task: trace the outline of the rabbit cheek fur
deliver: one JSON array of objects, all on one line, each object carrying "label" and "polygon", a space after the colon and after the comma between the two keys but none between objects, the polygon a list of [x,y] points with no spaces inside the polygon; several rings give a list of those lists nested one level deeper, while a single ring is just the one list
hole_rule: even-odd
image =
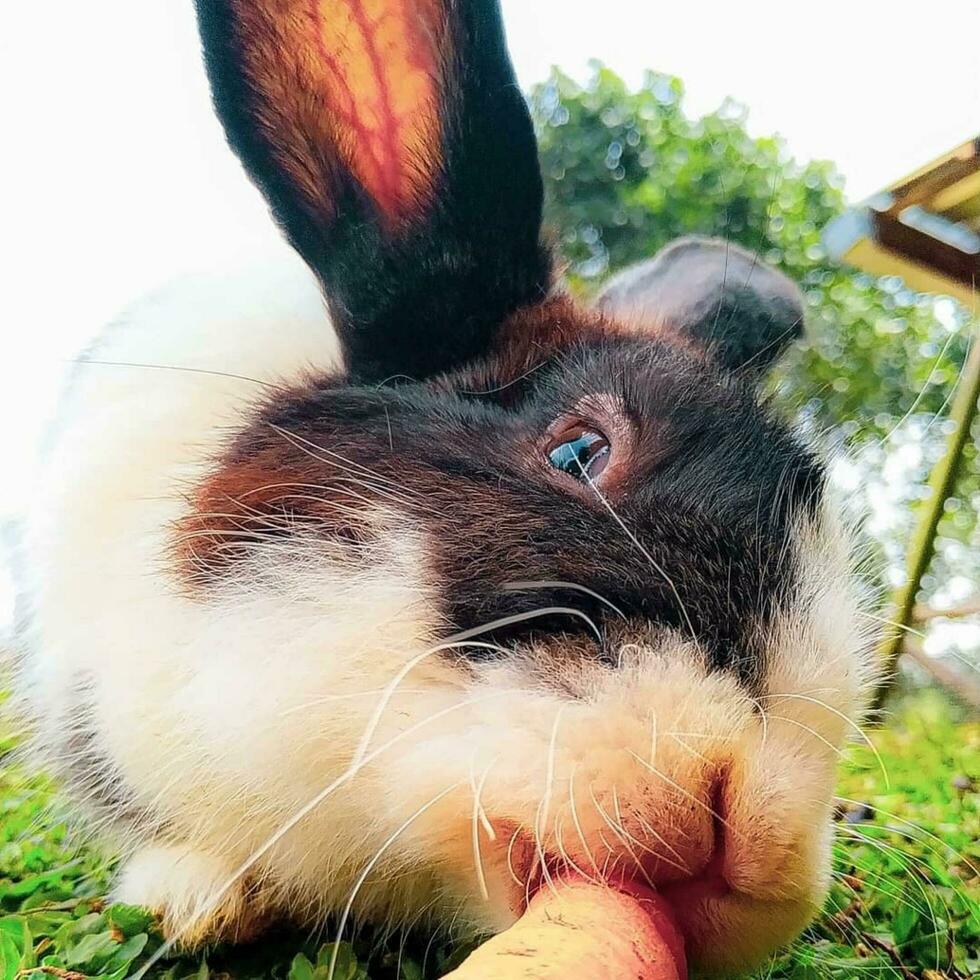
[{"label": "rabbit cheek fur", "polygon": [[[824,464],[759,402],[759,377],[801,325],[801,297],[787,280],[733,245],[688,239],[616,278],[591,310],[576,305],[556,288],[540,235],[541,189],[529,119],[508,65],[495,2],[391,4],[388,43],[416,12],[435,51],[409,108],[434,118],[379,135],[356,113],[383,89],[338,60],[328,85],[315,71],[316,57],[280,66],[307,42],[292,0],[198,0],[215,101],[232,143],[314,278],[294,259],[238,280],[192,280],[152,299],[111,330],[75,376],[30,525],[34,607],[24,685],[36,711],[39,749],[125,854],[116,896],[161,910],[169,933],[184,943],[251,936],[272,916],[316,923],[350,908],[358,920],[397,927],[421,921],[471,934],[507,926],[554,873],[648,880],[674,900],[696,964],[726,974],[760,960],[813,916],[827,884],[834,763],[873,678],[848,539],[825,486]],[[586,435],[605,449],[595,476],[556,466],[554,452]],[[397,150],[385,170],[349,153],[370,136]],[[324,0],[314,8],[351,13],[358,4]]]}]

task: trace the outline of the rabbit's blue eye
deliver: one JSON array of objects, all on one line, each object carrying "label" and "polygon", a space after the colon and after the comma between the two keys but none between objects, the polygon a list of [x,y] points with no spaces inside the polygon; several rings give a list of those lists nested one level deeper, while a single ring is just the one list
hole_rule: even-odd
[{"label": "rabbit's blue eye", "polygon": [[558,436],[547,453],[550,464],[555,468],[583,482],[594,481],[606,467],[610,453],[610,445],[605,436],[600,433],[579,427],[568,431]]}]

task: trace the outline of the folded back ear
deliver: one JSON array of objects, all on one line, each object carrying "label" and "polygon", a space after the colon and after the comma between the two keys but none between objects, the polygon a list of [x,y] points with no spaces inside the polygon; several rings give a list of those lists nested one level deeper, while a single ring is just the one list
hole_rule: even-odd
[{"label": "folded back ear", "polygon": [[721,240],[691,237],[674,241],[653,258],[629,267],[612,278],[596,301],[599,308],[640,329],[655,328],[659,333],[673,332],[702,347],[726,369],[761,374],[803,330],[804,315],[802,294],[791,280],[742,247]]},{"label": "folded back ear", "polygon": [[396,375],[425,376],[474,357],[485,349],[499,323],[517,307],[540,300],[550,287],[551,260],[540,240],[542,188],[532,124],[508,57],[497,0],[195,0],[216,109],[231,143],[289,238],[320,279],[352,373],[365,381]]}]

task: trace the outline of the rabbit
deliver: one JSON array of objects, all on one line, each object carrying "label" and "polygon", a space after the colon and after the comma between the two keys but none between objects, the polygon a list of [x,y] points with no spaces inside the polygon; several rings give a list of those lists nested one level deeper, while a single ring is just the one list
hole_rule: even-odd
[{"label": "rabbit", "polygon": [[615,278],[591,305],[570,295],[542,224],[542,185],[531,118],[510,64],[496,0],[195,0],[216,114],[291,248],[279,264],[182,280],[139,303],[99,339],[73,374],[27,522],[31,614],[21,683],[33,716],[37,751],[120,862],[113,898],[157,910],[168,935],[183,946],[250,939],[273,920],[398,928],[414,924],[474,937],[512,924],[536,890],[566,873],[653,885],[673,906],[696,968],[726,976],[756,964],[798,933],[820,907],[829,880],[835,760],[861,718],[876,674],[853,535],[828,482],[828,461],[765,398],[766,371],[802,332],[804,304],[797,286],[741,248],[713,239],[686,238]]}]

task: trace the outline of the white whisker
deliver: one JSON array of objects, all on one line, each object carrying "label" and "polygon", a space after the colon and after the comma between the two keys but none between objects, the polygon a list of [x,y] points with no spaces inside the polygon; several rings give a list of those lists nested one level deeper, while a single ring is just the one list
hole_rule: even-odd
[{"label": "white whisker", "polygon": [[489,894],[483,864],[479,836],[481,822],[491,841],[497,839],[493,829],[482,808],[480,801],[482,792],[495,760],[486,769],[478,784],[473,784],[472,833],[472,845],[475,870],[481,895],[484,901],[489,901]]},{"label": "white whisker", "polygon": [[333,980],[336,968],[341,939],[357,895],[370,873],[389,848],[415,821],[462,784],[461,781],[445,789],[420,807],[412,814],[387,838],[364,868],[355,883],[341,915],[337,931],[337,937],[330,960],[328,972],[328,980]]},{"label": "white whisker", "polygon": [[813,704],[826,710],[845,722],[865,743],[875,757],[877,761],[885,781],[885,789],[890,790],[890,779],[882,758],[876,746],[864,730],[854,721],[838,709],[819,699],[800,694],[779,694],[777,695],[763,695],[760,700],[772,700],[785,699],[798,700]]},{"label": "white whisker", "polygon": [[693,642],[698,643],[697,635],[690,617],[673,580],[666,571],[655,559],[615,511],[605,496],[591,478],[583,466],[582,471],[584,476],[604,507],[608,511],[627,537],[647,560],[655,571],[666,581],[678,604],[679,609],[684,619]]},{"label": "white whisker", "polygon": [[580,592],[589,595],[605,605],[618,615],[622,619],[626,620],[627,616],[622,610],[608,599],[592,589],[575,583],[563,581],[516,581],[504,584],[504,591],[521,591],[533,589],[567,589]]}]

